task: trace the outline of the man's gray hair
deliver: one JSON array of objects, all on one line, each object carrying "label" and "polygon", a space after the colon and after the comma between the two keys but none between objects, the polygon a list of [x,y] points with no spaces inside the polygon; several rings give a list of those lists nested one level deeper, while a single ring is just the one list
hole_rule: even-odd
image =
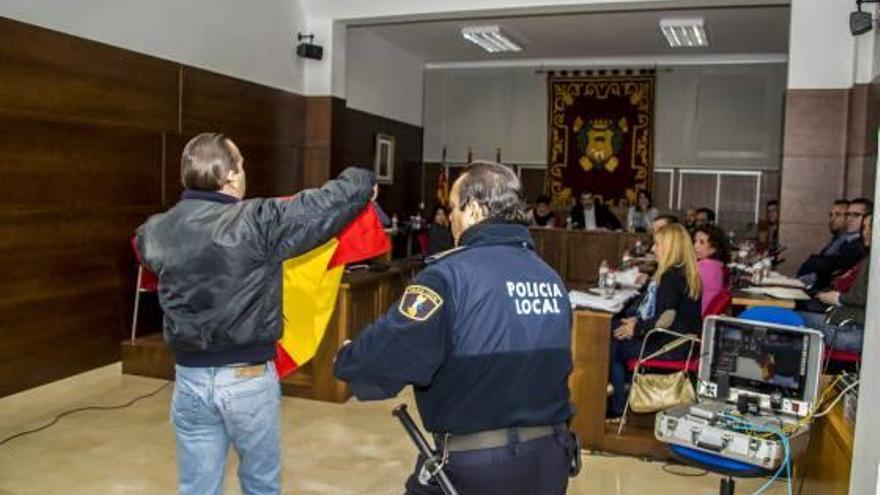
[{"label": "man's gray hair", "polygon": [[181,159],[181,180],[184,187],[188,189],[207,191],[218,191],[224,187],[229,171],[238,171],[241,155],[230,145],[227,137],[221,133],[202,133],[191,139],[184,148]]},{"label": "man's gray hair", "polygon": [[459,208],[463,211],[470,202],[476,203],[483,211],[487,219],[501,220],[508,223],[528,224],[528,218],[523,198],[521,182],[515,173],[508,167],[499,163],[484,161],[475,161],[468,165],[459,180],[458,197]]}]

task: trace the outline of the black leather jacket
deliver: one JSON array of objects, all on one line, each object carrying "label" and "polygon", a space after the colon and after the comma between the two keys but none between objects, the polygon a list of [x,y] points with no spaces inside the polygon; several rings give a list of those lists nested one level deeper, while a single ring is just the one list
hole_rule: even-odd
[{"label": "black leather jacket", "polygon": [[186,366],[219,366],[235,363],[264,361],[275,357],[275,344],[282,332],[282,262],[316,248],[335,236],[362,211],[369,200],[374,180],[372,173],[364,169],[350,168],[321,188],[302,191],[291,199],[254,199],[241,201],[217,192],[186,191],[181,201],[166,212],[152,216],[137,232],[137,246],[144,264],[159,277],[159,300],[165,314],[164,338],[174,351],[177,363]]}]

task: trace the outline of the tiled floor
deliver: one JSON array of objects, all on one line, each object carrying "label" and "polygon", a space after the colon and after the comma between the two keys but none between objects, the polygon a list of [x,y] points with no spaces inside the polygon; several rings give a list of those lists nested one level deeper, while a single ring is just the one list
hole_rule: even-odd
[{"label": "tiled floor", "polygon": [[[0,448],[0,495],[107,494],[175,494],[174,439],[167,417],[171,390],[169,386],[158,394],[122,410],[81,412],[64,418],[47,430],[13,440]],[[397,400],[371,403],[332,404],[289,398],[283,400],[283,483],[287,494],[400,494],[402,483],[411,467],[415,451],[389,411],[402,400],[412,405],[412,398],[408,394]],[[120,365],[114,365],[0,400],[0,439],[51,420],[59,412],[86,405],[114,405],[157,389],[164,381],[121,375]],[[664,473],[661,463],[647,463],[628,458],[584,456],[585,470],[571,484],[569,494],[594,494],[673,495],[717,493],[718,478],[713,475],[691,478]],[[235,472],[235,454],[231,454],[226,483],[228,494],[239,494]],[[752,493],[762,481],[743,481],[738,484],[738,493]],[[785,485],[778,482],[767,494],[784,494]]]}]

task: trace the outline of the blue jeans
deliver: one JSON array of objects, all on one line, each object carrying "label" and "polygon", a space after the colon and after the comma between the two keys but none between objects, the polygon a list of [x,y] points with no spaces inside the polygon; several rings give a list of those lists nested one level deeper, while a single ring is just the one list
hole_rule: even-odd
[{"label": "blue jeans", "polygon": [[242,492],[249,495],[280,494],[280,388],[273,362],[268,362],[260,376],[240,376],[236,367],[212,367],[200,368],[176,366],[176,379],[171,408],[171,421],[175,428],[177,455],[179,492],[183,495],[209,495],[222,493],[228,451],[230,443],[235,447],[240,459],[238,474]]},{"label": "blue jeans", "polygon": [[822,313],[804,312],[797,313],[803,318],[807,327],[822,331],[824,335],[824,340],[826,345],[836,350],[852,352],[861,352],[863,342],[864,328],[857,325],[847,325],[843,326],[828,324],[825,323],[826,315]]}]

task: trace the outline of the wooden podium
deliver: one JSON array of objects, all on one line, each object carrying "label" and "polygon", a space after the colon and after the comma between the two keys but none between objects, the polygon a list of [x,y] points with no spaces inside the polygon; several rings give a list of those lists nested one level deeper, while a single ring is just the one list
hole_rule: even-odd
[{"label": "wooden podium", "polygon": [[654,414],[630,414],[628,423],[619,437],[616,424],[606,424],[605,419],[608,396],[607,392],[610,355],[611,323],[612,314],[587,310],[575,310],[573,320],[572,337],[573,371],[569,378],[571,399],[577,411],[572,421],[572,427],[581,439],[582,447],[589,450],[636,456],[659,460],[669,458],[667,447],[654,438]]},{"label": "wooden podium", "polygon": [[640,241],[646,249],[650,249],[651,235],[619,232],[572,230],[536,227],[531,227],[530,232],[534,240],[537,254],[558,272],[569,288],[583,288],[595,284],[598,278],[598,270],[602,261],[606,260],[612,265],[618,265],[624,253],[632,248]]}]

